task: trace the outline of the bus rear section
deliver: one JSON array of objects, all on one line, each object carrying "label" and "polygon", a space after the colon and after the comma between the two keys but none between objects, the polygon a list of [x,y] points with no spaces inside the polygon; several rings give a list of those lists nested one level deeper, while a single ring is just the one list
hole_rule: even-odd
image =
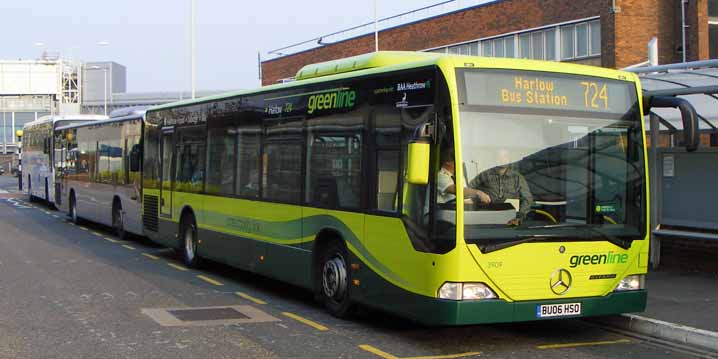
[{"label": "bus rear section", "polygon": [[57,205],[59,200],[57,184],[55,180],[55,171],[54,134],[56,129],[63,126],[106,119],[108,116],[90,115],[67,115],[53,116],[44,116],[37,120],[27,123],[23,128],[23,157],[22,161],[23,191],[29,195],[31,199],[38,198],[44,200],[51,206]]},{"label": "bus rear section", "polygon": [[57,207],[64,211],[75,223],[83,219],[102,224],[113,228],[119,237],[124,238],[127,233],[142,235],[141,210],[141,142],[143,127],[144,110],[126,115],[96,122],[65,126],[57,129],[55,133],[55,166],[58,195]]}]

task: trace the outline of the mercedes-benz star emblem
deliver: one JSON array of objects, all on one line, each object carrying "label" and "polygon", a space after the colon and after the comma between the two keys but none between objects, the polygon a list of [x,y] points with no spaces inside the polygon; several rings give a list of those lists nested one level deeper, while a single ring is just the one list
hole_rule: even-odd
[{"label": "mercedes-benz star emblem", "polygon": [[553,272],[550,278],[550,287],[552,291],[557,295],[563,295],[568,291],[571,286],[572,282],[572,277],[569,271],[565,269],[561,268]]}]

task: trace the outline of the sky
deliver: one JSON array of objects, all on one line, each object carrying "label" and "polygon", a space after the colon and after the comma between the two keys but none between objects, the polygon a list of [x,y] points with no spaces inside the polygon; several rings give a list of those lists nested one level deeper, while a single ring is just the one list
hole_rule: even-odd
[{"label": "sky", "polygon": [[[190,67],[190,0],[2,0],[0,4],[2,43],[0,47],[0,60],[35,59],[45,50],[81,61],[115,61],[127,67],[127,92],[190,90],[191,83]],[[208,0],[196,0],[196,62],[198,90],[227,90],[255,88],[259,86],[257,56],[259,51],[266,60],[268,51],[374,20],[374,0],[356,0],[352,2],[331,0],[276,1]],[[382,18],[440,2],[439,0],[377,0],[377,17]]]}]

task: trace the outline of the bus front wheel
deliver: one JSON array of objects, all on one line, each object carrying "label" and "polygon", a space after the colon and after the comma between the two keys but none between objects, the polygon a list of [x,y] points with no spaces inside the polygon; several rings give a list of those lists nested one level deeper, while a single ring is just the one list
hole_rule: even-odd
[{"label": "bus front wheel", "polygon": [[127,236],[126,232],[124,228],[124,217],[121,204],[119,201],[115,201],[113,207],[112,222],[115,234],[117,235],[120,240],[125,240]]},{"label": "bus front wheel", "polygon": [[77,207],[76,200],[74,192],[72,192],[70,196],[69,203],[69,215],[72,222],[72,223],[77,224],[80,222],[77,210]]},{"label": "bus front wheel", "polygon": [[198,267],[200,263],[200,260],[197,254],[197,231],[196,222],[194,216],[190,214],[184,216],[184,218],[181,222],[180,241],[179,249],[181,254],[182,260],[187,267]]},{"label": "bus front wheel", "polygon": [[321,274],[320,286],[319,290],[325,307],[329,313],[337,317],[342,318],[348,316],[352,307],[350,297],[350,291],[351,273],[348,267],[348,261],[349,257],[345,245],[339,241],[331,241],[322,252],[318,268]]}]

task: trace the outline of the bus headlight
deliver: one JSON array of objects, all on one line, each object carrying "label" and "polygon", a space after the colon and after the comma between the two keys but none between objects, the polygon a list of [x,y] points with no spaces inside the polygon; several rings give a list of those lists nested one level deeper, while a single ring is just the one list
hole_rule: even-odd
[{"label": "bus headlight", "polygon": [[445,282],[440,288],[438,292],[438,296],[440,299],[461,300],[471,300],[492,299],[497,298],[496,294],[486,285],[483,283],[463,283]]},{"label": "bus headlight", "polygon": [[631,275],[627,276],[619,282],[614,291],[628,291],[644,289],[645,287],[645,275]]}]

